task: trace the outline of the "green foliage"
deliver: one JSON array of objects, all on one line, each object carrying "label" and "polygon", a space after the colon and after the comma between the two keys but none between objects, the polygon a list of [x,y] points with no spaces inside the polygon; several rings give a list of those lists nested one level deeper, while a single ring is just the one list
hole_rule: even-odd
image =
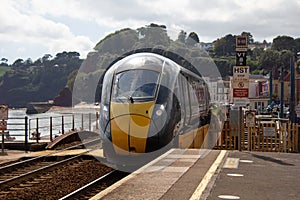
[{"label": "green foliage", "polygon": [[[27,60],[18,59],[10,66],[0,66],[0,102],[4,103],[8,103],[12,106],[24,106],[30,101],[46,101],[55,97],[63,87],[67,87],[72,91],[75,80],[79,82],[78,89],[82,91],[78,99],[82,101],[91,101],[86,98],[95,95],[95,101],[100,101],[103,73],[112,63],[130,53],[148,51],[161,54],[190,69],[195,65],[201,65],[206,66],[214,62],[217,66],[220,73],[223,77],[232,75],[232,68],[235,64],[236,60],[235,51],[235,35],[229,34],[213,42],[214,46],[213,52],[207,52],[199,48],[196,44],[200,42],[198,35],[194,31],[188,34],[183,30],[178,34],[178,38],[174,41],[169,37],[165,25],[152,24],[134,30],[129,28],[122,29],[108,35],[104,39],[100,40],[94,48],[95,51],[89,53],[87,57],[84,61],[80,59],[78,52],[68,52],[64,51],[54,56],[47,54],[33,62],[29,57]],[[247,63],[250,67],[251,73],[256,74],[267,74],[271,70],[278,72],[277,68],[282,66],[288,69],[296,52],[300,52],[300,38],[294,39],[288,36],[279,36],[273,39],[272,48],[267,50],[259,49],[248,50]],[[249,44],[255,44],[251,32],[242,32],[241,35],[247,35]],[[97,85],[96,92],[90,90],[90,82]],[[1,62],[7,65],[7,59],[2,57]],[[190,63],[184,61],[182,57],[186,58]],[[300,67],[300,59],[297,63]],[[81,65],[81,71],[77,71]],[[210,73],[208,69],[205,75]]]},{"label": "green foliage", "polygon": [[17,107],[24,107],[28,102],[33,101],[47,101],[52,99],[59,94],[60,90],[64,88],[68,80],[68,77],[71,72],[79,68],[82,62],[79,58],[78,53],[70,52],[63,52],[51,60],[49,56],[48,59],[39,59],[42,66],[35,66],[30,60],[32,59],[27,59],[28,62],[20,61],[23,59],[18,59],[0,79],[0,94],[1,92],[0,102],[9,104],[10,106]]},{"label": "green foliage", "polygon": [[224,37],[220,38],[222,39],[217,39],[214,43],[214,53],[219,56],[228,55],[234,55],[235,53],[235,36],[231,35],[233,34],[229,34]]},{"label": "green foliage", "polygon": [[6,66],[0,66],[0,77],[2,77],[5,73],[11,69],[10,67]]},{"label": "green foliage", "polygon": [[289,36],[279,36],[275,38],[274,37],[272,45],[272,49],[279,51],[286,50],[295,51],[296,44],[294,38],[293,38]]}]

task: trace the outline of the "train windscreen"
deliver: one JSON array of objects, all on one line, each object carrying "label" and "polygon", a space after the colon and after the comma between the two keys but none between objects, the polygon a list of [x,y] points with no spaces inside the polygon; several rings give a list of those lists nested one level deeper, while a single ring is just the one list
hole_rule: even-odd
[{"label": "train windscreen", "polygon": [[121,72],[115,75],[114,80],[112,96],[114,100],[123,99],[125,98],[130,99],[137,99],[152,98],[152,100],[155,96],[156,91],[159,78],[159,74],[157,71],[147,70],[136,69],[134,70],[130,70]]}]

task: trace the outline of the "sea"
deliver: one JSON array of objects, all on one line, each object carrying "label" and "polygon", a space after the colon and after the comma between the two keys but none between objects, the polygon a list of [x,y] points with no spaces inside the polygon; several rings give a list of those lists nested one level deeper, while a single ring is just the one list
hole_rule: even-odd
[{"label": "sea", "polygon": [[26,108],[9,109],[8,114],[7,127],[8,135],[5,135],[5,140],[18,141],[25,141],[25,119],[27,116],[27,130],[28,134],[27,139],[30,140],[35,140],[37,131],[39,134],[41,139],[50,140],[50,124],[52,124],[52,138],[56,137],[60,135],[69,131],[74,128],[79,130],[80,129],[94,131],[98,130],[98,115],[100,108],[99,106],[91,105],[81,105],[70,108],[66,107],[53,107],[48,111],[44,113],[36,114],[26,114]]}]

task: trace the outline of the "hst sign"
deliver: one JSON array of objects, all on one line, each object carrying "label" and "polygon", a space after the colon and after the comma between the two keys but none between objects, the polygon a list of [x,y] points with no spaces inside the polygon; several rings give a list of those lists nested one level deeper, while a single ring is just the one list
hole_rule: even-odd
[{"label": "hst sign", "polygon": [[249,96],[249,66],[234,66],[233,69],[233,98],[248,98]]},{"label": "hst sign", "polygon": [[234,66],[233,69],[233,73],[236,74],[249,74],[249,66]]},{"label": "hst sign", "polygon": [[233,80],[236,81],[249,81],[249,66],[234,66],[233,69]]}]

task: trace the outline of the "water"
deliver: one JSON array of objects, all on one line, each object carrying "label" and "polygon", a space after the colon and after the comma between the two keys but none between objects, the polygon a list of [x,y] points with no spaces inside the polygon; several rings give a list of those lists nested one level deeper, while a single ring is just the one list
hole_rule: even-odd
[{"label": "water", "polygon": [[38,127],[38,131],[40,134],[41,138],[49,138],[50,134],[50,117],[52,117],[52,131],[53,137],[58,136],[69,131],[73,128],[73,118],[74,120],[74,129],[80,129],[96,131],[96,127],[98,126],[96,116],[96,111],[98,114],[100,109],[97,107],[86,107],[64,108],[56,108],[51,109],[46,113],[26,115],[26,109],[9,109],[8,113],[9,117],[7,124],[7,128],[9,132],[10,137],[14,138],[14,141],[25,141],[25,117],[28,116],[28,139],[33,138],[33,134],[32,133],[36,132],[36,128]]}]

